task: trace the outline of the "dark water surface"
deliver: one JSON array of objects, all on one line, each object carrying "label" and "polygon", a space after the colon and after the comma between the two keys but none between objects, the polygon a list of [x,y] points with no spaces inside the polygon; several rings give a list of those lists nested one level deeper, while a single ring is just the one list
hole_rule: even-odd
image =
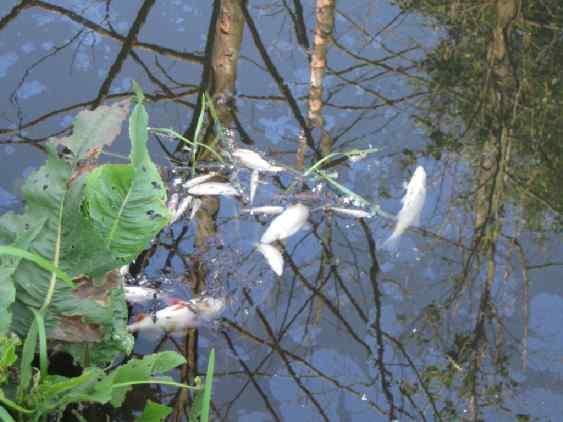
[{"label": "dark water surface", "polygon": [[[404,185],[419,164],[427,171],[427,198],[419,226],[406,231],[395,251],[379,247],[392,231],[392,221],[380,218],[357,220],[319,211],[312,213],[308,227],[284,242],[285,271],[277,278],[254,248],[270,218],[240,214],[241,202],[229,199],[208,203],[195,221],[183,220],[160,235],[159,246],[147,262],[146,274],[187,298],[200,291],[229,292],[231,302],[220,321],[186,335],[166,338],[139,337],[135,353],[172,349],[186,354],[189,364],[175,375],[188,382],[205,371],[211,346],[218,352],[212,411],[218,421],[526,420],[557,421],[563,419],[563,252],[561,241],[563,206],[563,6],[561,1],[476,0],[338,1],[323,83],[322,127],[310,122],[310,138],[326,152],[378,147],[378,152],[362,160],[337,164],[339,182],[393,214],[399,212]],[[169,127],[193,136],[202,85],[214,96],[237,143],[287,165],[295,166],[299,140],[309,108],[310,53],[314,45],[315,1],[249,1],[246,21],[233,1],[131,1],[60,0],[19,2],[2,0],[0,8],[0,211],[18,207],[20,183],[45,157],[39,145],[51,136],[66,131],[79,110],[129,95],[131,80],[137,80],[148,95],[151,127]],[[114,420],[131,420],[147,398],[174,405],[172,420],[183,420],[190,397],[166,388],[149,387],[136,390]],[[287,205],[298,200],[282,192],[291,178],[263,178],[255,203]],[[334,199],[327,184],[309,180],[305,192],[322,190],[307,200],[312,209]],[[154,137],[150,146],[157,163],[170,167],[169,159]],[[245,25],[240,52],[232,34]],[[126,136],[114,146],[114,152],[128,152]],[[249,173],[241,168],[237,178],[247,190]],[[316,160],[311,148],[306,148],[306,167]],[[229,63],[235,62],[238,74],[229,73]],[[162,140],[171,153],[176,144]]]}]

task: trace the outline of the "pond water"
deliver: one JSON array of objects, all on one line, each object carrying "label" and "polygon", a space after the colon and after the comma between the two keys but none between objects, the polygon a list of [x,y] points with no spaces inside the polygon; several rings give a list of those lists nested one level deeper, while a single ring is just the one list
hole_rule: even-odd
[{"label": "pond water", "polygon": [[[205,204],[194,220],[184,218],[162,232],[140,267],[146,277],[178,297],[187,299],[200,292],[227,293],[230,301],[220,320],[183,335],[137,337],[135,354],[178,349],[189,363],[174,375],[187,383],[205,372],[209,350],[215,347],[217,358],[212,406],[214,418],[225,421],[524,420],[558,421],[563,413],[563,249],[560,244],[563,219],[563,71],[563,6],[559,0],[537,2],[495,1],[340,1],[332,11],[329,0],[322,16],[335,18],[325,57],[315,37],[317,14],[313,1],[249,1],[246,19],[235,1],[198,2],[194,1],[3,0],[0,9],[0,212],[19,207],[22,180],[46,159],[40,145],[50,137],[66,132],[79,110],[131,95],[131,81],[136,79],[148,95],[151,125],[192,135],[201,105],[201,85],[216,99],[227,126],[227,138],[278,163],[299,168],[300,139],[309,137],[324,153],[377,148],[365,158],[331,163],[340,183],[388,213],[398,214],[405,185],[418,165],[426,170],[426,200],[418,225],[408,228],[394,249],[380,247],[393,230],[392,218],[355,219],[324,211],[325,204],[341,204],[343,194],[322,179],[305,179],[302,195],[284,191],[294,177],[262,175],[254,205],[288,205],[301,201],[313,209],[306,227],[283,242],[284,272],[277,277],[254,248],[272,217],[245,214],[241,199],[225,198]],[[135,390],[112,420],[132,420],[147,398],[174,406],[171,420],[184,420],[191,397],[172,389],[152,386]],[[154,160],[170,171],[174,166],[156,138],[149,141]],[[248,193],[249,171],[231,168],[231,178]],[[310,88],[311,72],[316,75],[323,69],[321,102]],[[125,154],[129,147],[125,130],[111,152]],[[317,161],[313,149],[305,146],[305,168]],[[170,153],[177,144],[160,139]],[[242,27],[242,44],[236,36]]]}]

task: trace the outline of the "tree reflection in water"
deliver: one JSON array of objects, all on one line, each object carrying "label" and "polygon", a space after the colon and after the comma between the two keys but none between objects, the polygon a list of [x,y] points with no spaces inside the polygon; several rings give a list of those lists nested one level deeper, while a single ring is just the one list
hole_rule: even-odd
[{"label": "tree reflection in water", "polygon": [[[218,325],[189,331],[186,337],[166,336],[159,342],[140,337],[136,354],[177,347],[189,361],[177,377],[188,383],[204,371],[210,345],[219,352],[212,410],[219,420],[493,420],[533,417],[554,418],[561,413],[560,350],[556,315],[563,313],[558,277],[563,260],[558,242],[562,219],[562,39],[563,5],[557,0],[539,2],[447,0],[340,2],[262,1],[168,2],[57,1],[27,0],[0,5],[0,72],[3,96],[0,130],[3,189],[12,193],[23,168],[37,164],[45,139],[68,131],[69,115],[129,95],[129,79],[138,79],[148,94],[153,127],[171,127],[193,140],[206,90],[214,108],[200,127],[200,142],[257,149],[276,161],[302,170],[329,153],[357,148],[379,148],[379,152],[356,162],[346,157],[329,160],[324,170],[338,172],[338,182],[395,213],[400,209],[401,184],[419,164],[428,171],[428,201],[419,226],[408,229],[395,252],[381,250],[381,243],[392,231],[392,221],[383,218],[355,219],[327,211],[313,213],[308,228],[279,245],[286,263],[282,277],[276,277],[253,248],[272,217],[241,213],[238,200],[206,197],[194,221],[181,220],[161,234],[154,247],[135,262],[134,271],[173,282],[165,287],[188,298],[201,292],[229,292],[232,304]],[[325,205],[332,187],[321,180],[299,182],[298,191],[288,197],[289,176],[261,175],[255,206],[304,201],[313,208]],[[139,394],[175,404],[174,420],[185,420],[192,397],[187,393],[147,386],[137,390],[116,418],[129,419]],[[186,174],[193,163],[192,152],[155,135],[153,146],[162,151],[161,164]],[[240,186],[248,186],[250,172],[238,171]],[[201,149],[195,158],[200,165],[212,159]]]}]

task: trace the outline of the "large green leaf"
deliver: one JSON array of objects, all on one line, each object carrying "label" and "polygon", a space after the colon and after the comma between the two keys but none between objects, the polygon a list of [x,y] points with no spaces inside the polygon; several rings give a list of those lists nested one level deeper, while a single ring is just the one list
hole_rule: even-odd
[{"label": "large green leaf", "polygon": [[[71,138],[47,142],[48,159],[46,163],[28,178],[23,188],[23,194],[26,204],[23,214],[10,213],[0,217],[0,244],[28,252],[19,256],[0,256],[0,336],[10,330],[25,338],[33,318],[32,309],[39,309],[47,298],[52,274],[45,265],[39,266],[36,262],[47,260],[75,279],[77,288],[58,282],[54,286],[54,293],[45,315],[46,332],[50,338],[72,343],[66,348],[84,364],[86,357],[97,362],[111,360],[117,352],[128,352],[132,346],[132,338],[126,331],[127,313],[119,273],[112,270],[136,257],[168,221],[168,211],[165,206],[166,193],[155,165],[151,161],[146,147],[148,119],[142,103],[137,104],[131,116],[129,129],[132,143],[131,164],[118,165],[110,164],[95,167],[93,161],[99,154],[102,147],[112,142],[118,133],[126,105],[122,102],[113,106],[106,106],[78,115]],[[57,152],[56,148],[60,143],[67,148],[63,159]],[[23,258],[34,257],[35,261]]]},{"label": "large green leaf", "polygon": [[133,385],[138,383],[161,382],[175,383],[172,379],[168,377],[153,378],[155,375],[166,372],[175,367],[185,363],[185,359],[176,352],[167,351],[148,355],[141,359],[133,359],[115,370],[96,386],[96,390],[106,391],[111,389],[111,404],[115,407],[119,407],[123,402],[127,393]]},{"label": "large green leaf", "polygon": [[129,123],[129,132],[132,144],[131,165],[105,165],[97,168],[88,178],[86,185],[86,200],[84,209],[102,238],[105,246],[120,260],[128,261],[135,257],[147,244],[170,220],[170,213],[166,206],[166,192],[156,166],[151,162],[146,145],[148,137],[148,118],[142,104],[137,104],[132,112]]},{"label": "large green leaf", "polygon": [[133,385],[143,383],[157,383],[162,382],[172,384],[177,387],[190,387],[174,382],[170,377],[163,377],[155,378],[155,376],[185,363],[185,359],[176,352],[167,351],[146,356],[142,359],[132,359],[107,374],[101,369],[92,367],[86,368],[80,376],[72,378],[52,375],[46,377],[25,400],[33,410],[36,415],[46,414],[63,409],[71,403],[86,402],[105,404],[110,403],[115,407],[121,406],[126,395]]}]

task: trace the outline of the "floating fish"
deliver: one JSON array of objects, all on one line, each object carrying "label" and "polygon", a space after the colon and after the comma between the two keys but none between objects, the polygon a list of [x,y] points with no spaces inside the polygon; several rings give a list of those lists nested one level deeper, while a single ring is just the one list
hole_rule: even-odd
[{"label": "floating fish", "polygon": [[170,197],[167,204],[167,207],[173,214],[177,208],[179,199],[179,197],[178,193],[175,193],[170,196]]},{"label": "floating fish", "polygon": [[202,204],[202,200],[198,198],[195,198],[193,204],[192,209],[190,215],[190,219],[193,220],[197,212],[200,208]]},{"label": "floating fish", "polygon": [[241,164],[250,169],[260,171],[268,172],[272,172],[276,173],[284,170],[284,167],[276,166],[270,163],[263,158],[257,153],[251,150],[247,149],[237,149],[232,152],[233,157],[237,159]]},{"label": "floating fish", "polygon": [[206,322],[209,322],[219,317],[225,306],[225,300],[222,298],[203,297],[185,301],[177,301],[173,304],[161,310],[157,311],[155,315],[142,314],[138,315],[132,324],[128,325],[128,332],[136,332],[142,330],[162,330],[168,332],[181,332],[191,328],[196,328]]},{"label": "floating fish", "polygon": [[241,212],[244,212],[252,214],[279,214],[283,212],[284,211],[284,207],[280,206],[259,206],[261,207],[246,208],[241,210]]},{"label": "floating fish", "polygon": [[218,175],[218,173],[216,172],[210,172],[210,173],[192,178],[183,184],[182,187],[186,189],[189,189],[197,185],[207,181],[214,177]]},{"label": "floating fish", "polygon": [[229,183],[213,182],[207,182],[198,184],[190,188],[187,192],[191,195],[202,196],[239,196],[239,192]]},{"label": "floating fish", "polygon": [[277,240],[281,240],[291,236],[297,232],[306,224],[309,214],[309,209],[304,205],[299,203],[287,207],[285,211],[276,217],[270,224],[262,236],[260,242],[265,244],[269,244]]},{"label": "floating fish", "polygon": [[356,218],[369,218],[373,215],[370,212],[360,209],[343,208],[337,207],[332,207],[332,206],[327,208],[336,213]]},{"label": "floating fish", "polygon": [[283,272],[283,268],[284,264],[283,257],[279,250],[273,246],[269,244],[265,244],[259,243],[257,246],[257,250],[265,257],[272,270],[279,276],[281,276]]},{"label": "floating fish", "polygon": [[172,224],[178,220],[187,210],[194,199],[193,197],[188,195],[178,204],[178,206],[174,212],[174,216],[172,218],[170,222],[170,224]]},{"label": "floating fish", "polygon": [[119,272],[122,277],[124,278],[130,276],[129,265],[130,264],[128,264],[119,268]]},{"label": "floating fish", "polygon": [[396,247],[399,238],[409,226],[418,224],[425,201],[426,193],[426,172],[422,166],[418,166],[415,171],[411,179],[406,187],[406,192],[402,200],[403,205],[397,216],[397,223],[390,237],[386,240],[382,246],[383,248],[392,249]]},{"label": "floating fish", "polygon": [[124,286],[124,293],[126,302],[133,304],[137,304],[146,302],[157,298],[158,294],[157,290],[151,288],[140,286]]}]

